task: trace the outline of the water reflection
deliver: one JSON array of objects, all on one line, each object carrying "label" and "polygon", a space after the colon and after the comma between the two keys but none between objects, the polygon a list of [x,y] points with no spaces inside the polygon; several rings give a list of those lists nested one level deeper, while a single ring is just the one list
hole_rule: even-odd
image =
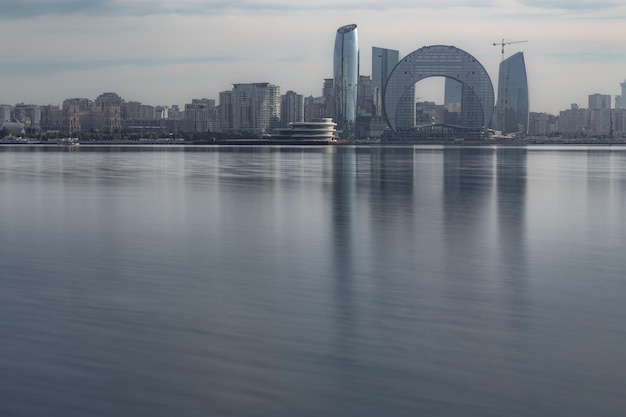
[{"label": "water reflection", "polygon": [[523,148],[500,148],[497,152],[497,226],[498,230],[497,251],[493,254],[497,256],[503,299],[503,309],[510,312],[504,317],[507,324],[514,327],[523,325],[528,313],[527,299],[528,295],[526,244],[527,240],[526,231],[526,195],[527,173],[527,151]]},{"label": "water reflection", "polygon": [[351,147],[244,147],[83,149],[79,152],[0,150],[0,264],[0,314],[1,352],[0,415],[232,415],[392,415],[397,416],[618,415],[625,405],[620,391],[626,340],[622,328],[625,260],[622,245],[626,237],[626,153],[493,148]]}]

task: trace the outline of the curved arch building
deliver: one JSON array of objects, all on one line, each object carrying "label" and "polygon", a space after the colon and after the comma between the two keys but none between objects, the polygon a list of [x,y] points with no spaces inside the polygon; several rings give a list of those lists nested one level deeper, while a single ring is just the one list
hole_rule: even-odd
[{"label": "curved arch building", "polygon": [[359,53],[357,29],[357,24],[351,24],[340,27],[337,31],[334,48],[334,88],[335,110],[335,120],[338,125],[338,129],[350,132],[354,130],[354,125],[356,120],[357,106],[357,86],[359,74]]},{"label": "curved arch building", "polygon": [[414,84],[429,77],[443,77],[453,79],[462,84],[462,115],[463,125],[472,128],[488,128],[494,109],[494,92],[491,80],[484,67],[471,54],[453,46],[435,45],[423,47],[409,54],[400,61],[393,70],[386,83],[383,102],[385,115],[388,124],[394,131],[398,130],[399,113],[402,109],[403,97],[410,95]]}]

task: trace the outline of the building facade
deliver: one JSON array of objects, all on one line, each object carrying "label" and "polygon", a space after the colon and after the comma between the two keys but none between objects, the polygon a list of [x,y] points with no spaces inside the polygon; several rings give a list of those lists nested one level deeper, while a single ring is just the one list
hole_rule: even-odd
[{"label": "building facade", "polygon": [[592,110],[596,110],[611,109],[611,95],[608,95],[596,93],[588,96],[588,108]]},{"label": "building facade", "polygon": [[224,132],[233,130],[233,97],[232,90],[227,90],[219,93],[218,118],[218,130]]},{"label": "building facade", "polygon": [[395,131],[406,129],[400,123],[403,118],[402,113],[408,103],[414,103],[414,94],[409,88],[423,79],[431,77],[442,77],[451,78],[462,83],[462,101],[463,123],[465,127],[477,130],[489,128],[494,108],[494,92],[490,77],[480,62],[470,54],[454,46],[440,45],[424,46],[405,57],[396,65],[388,79],[384,91],[384,97],[383,101],[385,117],[390,128]]},{"label": "building facade", "polygon": [[619,109],[626,109],[626,79],[624,82],[620,83],[621,91],[620,102],[620,106],[618,107],[616,101],[616,108]]},{"label": "building facade", "polygon": [[399,51],[377,47],[372,47],[372,85],[373,115],[379,117],[383,117],[383,101],[385,85],[390,74],[399,61]]},{"label": "building facade", "polygon": [[205,132],[214,131],[215,127],[211,116],[215,107],[215,100],[202,98],[204,99],[192,99],[192,103],[186,104],[185,107],[185,120],[184,129],[188,132]]},{"label": "building facade", "polygon": [[338,129],[344,131],[345,136],[351,136],[355,126],[357,111],[357,94],[359,70],[359,52],[357,28],[357,24],[350,24],[341,27],[337,30],[334,47],[334,85],[335,121],[338,125]]},{"label": "building facade", "polygon": [[234,84],[232,92],[233,126],[234,130],[250,132],[257,134],[262,134],[267,132],[271,129],[275,129],[280,127],[280,87],[269,83],[247,83],[245,84]]},{"label": "building facade", "polygon": [[303,122],[304,120],[304,98],[302,95],[290,90],[285,93],[281,98],[281,116],[280,118],[282,127],[287,127],[290,123]]},{"label": "building facade", "polygon": [[523,52],[518,52],[500,63],[499,71],[498,92],[498,97],[496,107],[496,128],[502,131],[503,134],[522,133],[524,134],[528,132],[529,113],[529,99],[527,75]]}]

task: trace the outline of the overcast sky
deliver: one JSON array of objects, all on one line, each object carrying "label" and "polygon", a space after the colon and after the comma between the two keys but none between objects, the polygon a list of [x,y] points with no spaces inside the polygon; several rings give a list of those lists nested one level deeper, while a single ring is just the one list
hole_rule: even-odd
[{"label": "overcast sky", "polygon": [[[376,46],[400,50],[401,57],[423,46],[438,44],[454,45],[473,55],[486,67],[496,90],[498,65],[501,59],[499,41],[530,41],[505,47],[505,57],[520,50],[525,53],[530,89],[531,110],[555,113],[575,102],[586,108],[588,94],[597,93],[616,95],[621,93],[619,83],[626,79],[626,2],[622,0],[473,0],[319,0],[313,1],[269,0],[0,0],[0,38],[2,42],[0,65],[0,103],[60,104],[67,97],[85,97],[93,99],[104,91],[115,91],[125,99],[153,105],[185,104],[195,98],[218,98],[218,92],[232,88],[232,83],[269,82],[280,85],[282,93],[293,90],[306,96],[320,96],[323,79],[332,77],[332,51],[337,27],[351,23],[357,23],[361,55],[360,74],[371,75],[371,47]],[[438,94],[427,89],[422,92],[418,83],[418,94],[426,99]]]}]

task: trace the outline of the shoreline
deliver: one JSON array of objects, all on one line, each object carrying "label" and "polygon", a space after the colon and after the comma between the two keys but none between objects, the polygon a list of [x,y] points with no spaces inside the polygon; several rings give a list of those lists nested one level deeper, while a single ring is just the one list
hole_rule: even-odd
[{"label": "shoreline", "polygon": [[579,138],[552,140],[533,138],[526,140],[468,140],[464,141],[444,140],[396,141],[325,141],[303,140],[299,141],[287,140],[247,139],[229,139],[209,141],[170,141],[164,140],[126,141],[92,141],[80,142],[74,145],[64,145],[52,142],[32,140],[20,141],[0,142],[0,146],[39,146],[65,148],[74,148],[82,146],[144,146],[148,145],[175,146],[415,146],[476,147],[509,146],[513,147],[536,146],[599,146],[626,145],[626,138],[596,140],[588,138]]}]

